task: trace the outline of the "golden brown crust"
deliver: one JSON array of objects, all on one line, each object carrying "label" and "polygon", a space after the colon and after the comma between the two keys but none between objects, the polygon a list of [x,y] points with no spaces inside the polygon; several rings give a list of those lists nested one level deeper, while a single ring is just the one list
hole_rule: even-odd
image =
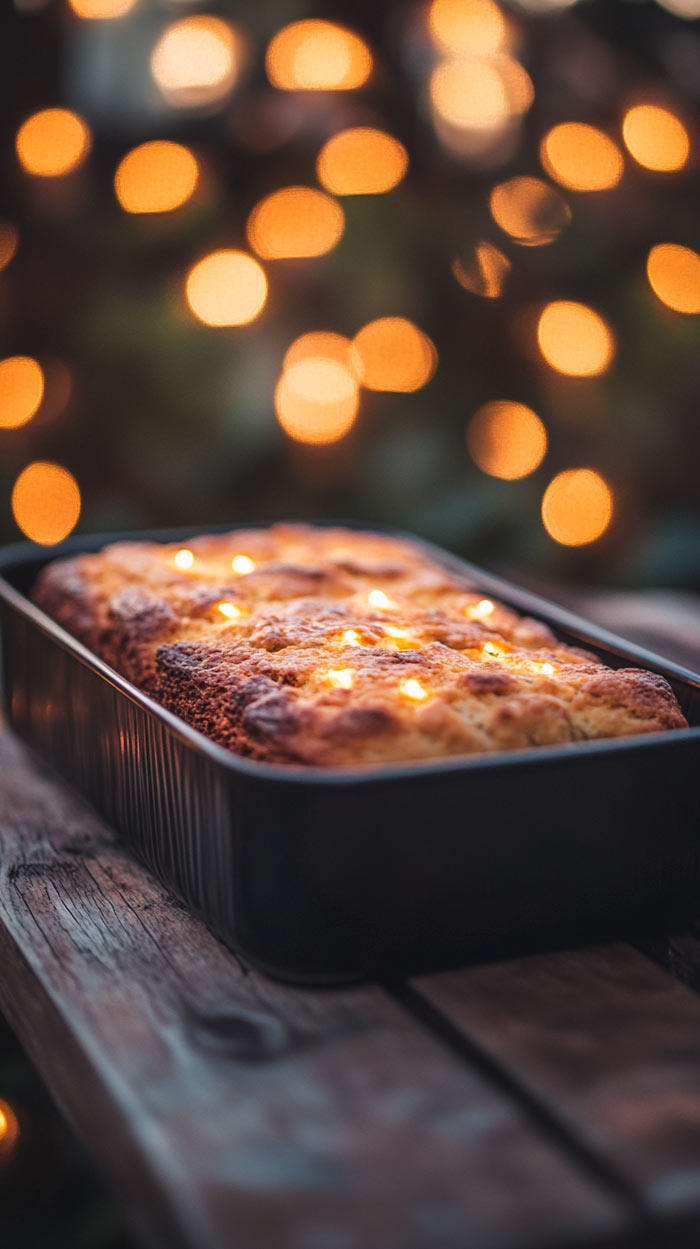
[{"label": "golden brown crust", "polygon": [[411,543],[377,534],[295,524],[192,539],[188,546],[117,542],[100,553],[53,563],[44,570],[35,589],[35,601],[113,667],[214,740],[239,753],[266,761],[333,766],[427,759],[685,727],[686,722],[665,679],[637,669],[611,670],[590,653],[558,643],[547,627],[484,597],[463,578],[435,563]]}]

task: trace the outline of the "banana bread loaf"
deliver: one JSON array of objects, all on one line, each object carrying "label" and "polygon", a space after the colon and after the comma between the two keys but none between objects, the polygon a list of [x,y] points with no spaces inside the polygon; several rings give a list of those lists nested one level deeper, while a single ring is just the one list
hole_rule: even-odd
[{"label": "banana bread loaf", "polygon": [[462,577],[440,566],[408,542],[374,533],[299,525],[279,525],[191,539],[187,546],[118,542],[100,552],[48,564],[33,591],[36,603],[110,665],[206,735],[239,754],[268,762],[339,766],[434,758],[680,728],[687,725],[670,687],[662,677],[637,669],[612,670],[590,653],[559,643],[547,627],[483,596]]}]

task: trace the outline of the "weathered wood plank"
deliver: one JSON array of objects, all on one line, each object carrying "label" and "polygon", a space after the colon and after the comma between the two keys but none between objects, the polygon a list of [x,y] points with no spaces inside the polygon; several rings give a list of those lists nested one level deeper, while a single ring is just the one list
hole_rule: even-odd
[{"label": "weathered wood plank", "polygon": [[630,946],[619,945],[516,960],[489,967],[465,969],[416,981],[416,990],[471,1042],[496,1058],[510,1077],[520,1082],[590,1147],[606,1157],[627,1177],[648,1207],[659,1215],[695,1218],[695,1243],[700,1243],[700,998]]},{"label": "weathered wood plank", "polygon": [[630,1212],[559,1152],[509,1098],[452,1054],[381,990],[370,986],[330,992],[295,991],[250,973],[136,863],[81,801],[48,777],[4,734],[0,739],[0,947],[3,957],[0,997],[3,1009],[99,1165],[114,1184],[145,1241],[158,1249],[520,1249],[618,1240],[618,1229],[630,1225]]}]

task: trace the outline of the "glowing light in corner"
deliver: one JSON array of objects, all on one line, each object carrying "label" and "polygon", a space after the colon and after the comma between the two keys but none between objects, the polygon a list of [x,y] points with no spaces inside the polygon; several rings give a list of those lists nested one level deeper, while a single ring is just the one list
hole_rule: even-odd
[{"label": "glowing light in corner", "polygon": [[369,322],[353,338],[353,366],[362,385],[370,390],[410,393],[426,385],[433,375],[437,365],[437,352],[431,339],[408,319],[401,317],[386,317]]},{"label": "glowing light in corner", "polygon": [[423,701],[429,697],[428,692],[418,680],[414,678],[408,678],[401,681],[399,687],[403,695],[409,699],[415,701]]},{"label": "glowing light in corner", "polygon": [[700,314],[700,255],[691,249],[677,244],[666,243],[657,245],[649,251],[646,269],[650,285],[659,300],[675,311],[687,314]]},{"label": "glowing light in corner", "polygon": [[250,213],[246,227],[248,240],[254,251],[263,258],[274,259],[314,257],[325,254],[334,248],[342,236],[345,225],[345,217],[342,207],[324,192],[309,187],[291,186],[274,192],[259,202]]},{"label": "glowing light in corner", "polygon": [[12,356],[0,361],[0,429],[15,429],[25,424],[36,414],[44,395],[45,383],[43,370],[35,359],[25,356]]},{"label": "glowing light in corner", "polygon": [[541,246],[552,243],[571,219],[571,213],[568,205],[558,191],[539,179],[527,176],[517,176],[493,187],[489,201],[491,214],[498,225],[518,243],[525,246]]},{"label": "glowing light in corner", "polygon": [[317,175],[320,182],[330,193],[343,196],[386,193],[397,186],[406,174],[408,167],[408,157],[405,147],[396,139],[379,129],[368,127],[357,127],[339,132],[331,137],[322,148],[317,160]]},{"label": "glowing light in corner", "polygon": [[86,159],[91,143],[90,132],[85,122],[74,112],[60,108],[49,108],[33,114],[22,123],[16,135],[15,146],[19,162],[27,173],[41,177],[54,177],[66,175],[76,169]]},{"label": "glowing light in corner", "polygon": [[586,468],[562,471],[550,482],[543,496],[541,512],[544,526],[550,536],[558,543],[568,546],[586,545],[598,539],[609,526],[613,512],[613,501],[612,494],[605,480],[595,471]]},{"label": "glowing light in corner", "polygon": [[5,1099],[0,1099],[0,1154],[8,1155],[12,1150],[19,1135],[19,1122],[13,1109]]},{"label": "glowing light in corner", "polygon": [[196,263],[189,272],[186,281],[186,296],[190,309],[199,320],[210,326],[238,326],[254,321],[266,303],[268,287],[264,271],[256,259],[244,252],[236,250],[220,250],[209,254]]},{"label": "glowing light in corner", "polygon": [[284,369],[275,389],[274,401],[277,418],[284,431],[295,441],[315,445],[329,444],[337,441],[350,431],[355,421],[359,407],[359,389],[356,377],[350,368],[340,360],[321,356],[306,356]]},{"label": "glowing light in corner", "polygon": [[237,554],[232,558],[231,565],[233,572],[239,575],[248,575],[254,571],[256,566],[255,562],[248,556],[244,554]]},{"label": "glowing light in corner", "polygon": [[629,109],[624,118],[622,128],[624,141],[632,157],[641,165],[653,171],[668,172],[679,170],[687,163],[690,151],[690,142],[687,130],[679,118],[665,108],[649,104],[639,104]]},{"label": "glowing light in corner", "polygon": [[614,355],[615,347],[613,336],[609,327],[602,317],[588,306],[573,301],[556,301],[547,305],[540,316],[537,329],[537,338],[543,357],[552,368],[568,376],[585,377],[599,375],[607,369]]},{"label": "glowing light in corner", "polygon": [[77,523],[81,508],[80,490],[75,479],[69,471],[53,462],[37,461],[24,468],[15,482],[12,492],[12,510],[17,525],[29,539],[42,545],[54,545],[68,536]]},{"label": "glowing light in corner", "polygon": [[192,568],[195,562],[195,557],[193,552],[189,549],[183,548],[175,553],[173,560],[175,567],[180,571],[186,571]]},{"label": "glowing light in corner", "polygon": [[539,417],[528,407],[520,403],[506,400],[498,400],[487,403],[480,407],[471,419],[467,428],[467,443],[471,456],[482,471],[490,475],[506,480],[515,480],[527,476],[538,468],[546,453],[548,442],[545,428]]},{"label": "glowing light in corner", "polygon": [[283,90],[351,90],[362,86],[370,76],[373,66],[372,55],[366,43],[357,34],[338,24],[326,20],[311,19],[294,22],[278,31],[269,44],[265,60],[266,72],[272,85]]},{"label": "glowing light in corner", "polygon": [[613,140],[600,129],[585,123],[562,123],[552,128],[543,139],[540,148],[541,161],[548,174],[562,185],[574,191],[598,191],[611,188],[618,184],[624,171],[624,164],[621,152]]}]

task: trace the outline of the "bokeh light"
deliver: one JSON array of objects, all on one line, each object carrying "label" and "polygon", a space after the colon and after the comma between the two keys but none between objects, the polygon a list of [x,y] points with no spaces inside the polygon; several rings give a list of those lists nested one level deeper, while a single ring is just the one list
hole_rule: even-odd
[{"label": "bokeh light", "polygon": [[143,143],[126,154],[116,170],[114,181],[115,193],[122,208],[128,213],[139,214],[167,212],[178,208],[191,197],[197,185],[199,174],[197,161],[188,148],[176,142],[155,140]]},{"label": "bokeh light", "polygon": [[492,0],[432,0],[428,13],[429,29],[437,45],[444,51],[453,55],[481,56],[497,52],[505,45],[508,32],[507,23],[498,5]]},{"label": "bokeh light", "polygon": [[545,427],[540,418],[528,407],[520,403],[506,400],[499,400],[484,404],[472,417],[467,428],[467,444],[471,455],[478,467],[487,474],[506,480],[513,480],[525,477],[537,469],[545,456],[548,443]]},{"label": "bokeh light", "polygon": [[350,368],[339,360],[316,356],[308,356],[296,361],[283,371],[275,390],[274,402],[277,418],[284,431],[293,439],[303,443],[319,445],[332,443],[343,437],[354,424],[359,406],[359,390],[357,380]]},{"label": "bokeh light", "polygon": [[44,393],[44,374],[36,359],[25,356],[13,356],[0,360],[0,429],[12,429],[24,425],[32,418],[40,406]]},{"label": "bokeh light", "polygon": [[609,327],[602,317],[587,305],[571,301],[554,301],[545,307],[538,320],[537,336],[540,349],[547,363],[556,370],[564,374],[577,377],[587,377],[600,374],[606,370],[613,358],[615,347],[613,336]]},{"label": "bokeh light", "polygon": [[370,127],[356,127],[339,132],[330,138],[321,150],[317,162],[317,176],[322,185],[329,191],[338,195],[378,194],[390,191],[402,180],[408,169],[408,156],[405,148],[398,140],[381,130]]},{"label": "bokeh light", "polygon": [[12,508],[15,521],[22,532],[31,540],[42,545],[52,545],[65,539],[74,528],[79,518],[81,507],[81,497],[77,482],[69,471],[57,464],[43,461],[36,461],[24,469],[15,482],[12,493]]},{"label": "bokeh light", "polygon": [[338,24],[320,19],[311,19],[294,22],[277,32],[268,46],[265,62],[268,77],[273,86],[287,90],[351,90],[362,86],[370,76],[373,66],[372,55],[366,43],[357,34]]},{"label": "bokeh light", "polygon": [[77,168],[84,160],[89,152],[91,140],[90,132],[85,122],[74,112],[61,108],[49,108],[33,114],[23,122],[17,133],[15,143],[17,155],[20,163],[26,172],[35,176],[52,177],[65,175]]},{"label": "bokeh light", "polygon": [[190,269],[186,281],[186,296],[190,309],[198,319],[210,326],[238,326],[254,321],[266,303],[268,289],[266,275],[257,260],[245,252],[233,249],[222,249],[205,256]]},{"label": "bokeh light", "polygon": [[304,186],[291,186],[274,192],[259,202],[250,213],[246,227],[249,244],[260,257],[271,259],[315,257],[329,252],[339,241],[344,231],[345,219],[342,207],[324,192]]},{"label": "bokeh light", "polygon": [[350,339],[336,332],[324,331],[312,331],[298,337],[289,347],[285,354],[283,364],[283,371],[289,368],[298,361],[310,357],[324,358],[338,361],[352,370],[352,343]]},{"label": "bokeh light", "polygon": [[657,245],[650,250],[647,261],[647,276],[653,291],[662,302],[675,311],[688,314],[700,314],[700,255],[691,249],[677,244],[666,243]]},{"label": "bokeh light", "polygon": [[6,267],[13,258],[16,253],[19,242],[19,231],[13,224],[6,220],[0,218],[0,270]]},{"label": "bokeh light", "polygon": [[624,172],[624,164],[621,152],[612,139],[597,127],[582,123],[563,123],[552,128],[543,139],[540,148],[540,158],[547,173],[562,185],[574,191],[598,191],[611,188],[618,184]]},{"label": "bokeh light", "polygon": [[609,487],[600,474],[588,468],[563,471],[556,475],[545,490],[541,510],[543,523],[550,536],[557,542],[566,546],[576,546],[585,545],[598,539],[608,529],[613,513],[613,498]]},{"label": "bokeh light", "polygon": [[498,298],[502,294],[505,282],[512,266],[510,261],[498,248],[486,241],[482,241],[475,248],[469,258],[465,261],[460,256],[454,258],[451,268],[452,274],[461,286],[472,293],[491,299]]},{"label": "bokeh light", "polygon": [[553,242],[571,219],[570,209],[558,191],[539,179],[526,176],[517,176],[493,187],[490,198],[490,210],[495,222],[517,242],[526,246],[541,246]]},{"label": "bokeh light", "polygon": [[166,28],[155,45],[151,57],[151,73],[164,98],[174,107],[197,108],[220,102],[227,96],[236,81],[242,60],[242,40],[236,31],[223,19],[208,15],[193,15],[175,21]]},{"label": "bokeh light", "polygon": [[681,120],[670,111],[657,105],[639,104],[629,109],[624,117],[622,131],[625,143],[630,153],[639,164],[653,171],[668,172],[679,170],[687,163],[690,151],[689,135]]},{"label": "bokeh light", "polygon": [[68,0],[69,6],[75,15],[84,19],[102,20],[118,18],[124,16],[134,8],[138,0]]},{"label": "bokeh light", "polygon": [[435,371],[437,364],[437,352],[431,339],[408,319],[401,317],[386,317],[369,322],[353,338],[353,365],[362,385],[370,390],[406,393],[415,391],[426,385]]},{"label": "bokeh light", "polygon": [[447,60],[436,66],[431,75],[429,88],[432,107],[440,119],[459,129],[494,131],[500,129],[511,117],[511,108],[508,93],[501,74],[493,61],[476,60]]},{"label": "bokeh light", "polygon": [[6,1157],[14,1149],[20,1130],[17,1116],[11,1105],[5,1099],[0,1099],[0,1154]]}]

